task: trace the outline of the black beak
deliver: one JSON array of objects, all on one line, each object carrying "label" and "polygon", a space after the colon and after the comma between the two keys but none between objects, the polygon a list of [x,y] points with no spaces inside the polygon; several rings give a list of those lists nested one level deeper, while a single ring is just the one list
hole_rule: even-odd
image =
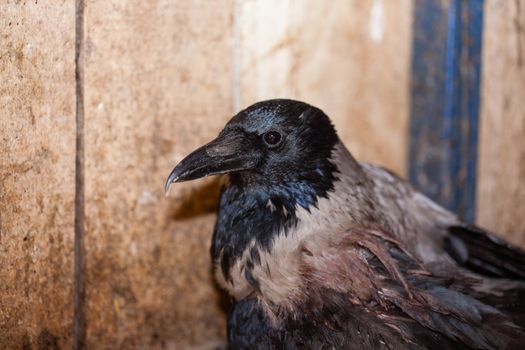
[{"label": "black beak", "polygon": [[175,167],[170,174],[165,185],[165,191],[168,192],[172,183],[192,180],[212,175],[223,174],[232,172],[252,169],[256,167],[258,160],[257,152],[253,148],[254,143],[251,139],[250,135],[238,130],[224,130],[216,139],[194,151],[179,163]]}]

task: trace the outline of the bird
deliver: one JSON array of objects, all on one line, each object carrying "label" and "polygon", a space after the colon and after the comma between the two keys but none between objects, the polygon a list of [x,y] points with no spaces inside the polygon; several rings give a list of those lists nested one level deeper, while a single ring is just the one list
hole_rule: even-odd
[{"label": "bird", "polygon": [[166,182],[166,193],[174,183],[225,174],[210,251],[217,282],[231,295],[234,302],[227,321],[228,341],[232,349],[521,349],[525,343],[525,252],[488,231],[465,222],[418,191],[406,181],[385,168],[356,160],[341,141],[330,118],[320,109],[304,102],[287,99],[275,99],[255,103],[233,116],[216,138],[188,155],[174,167]]}]

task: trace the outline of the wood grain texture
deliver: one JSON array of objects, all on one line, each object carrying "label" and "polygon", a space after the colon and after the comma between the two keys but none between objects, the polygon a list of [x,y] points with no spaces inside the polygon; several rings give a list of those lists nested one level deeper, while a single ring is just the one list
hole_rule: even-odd
[{"label": "wood grain texture", "polygon": [[225,315],[221,307],[221,295],[213,282],[209,252],[218,189],[217,180],[195,182],[173,186],[171,197],[166,198],[163,191],[164,182],[172,168],[185,154],[214,137],[231,115],[231,42],[232,2],[183,1],[129,2],[113,1],[87,1],[85,12],[85,117],[86,227],[87,347],[95,349],[176,348],[213,345],[225,337]]},{"label": "wood grain texture", "polygon": [[482,65],[482,98],[477,200],[478,220],[479,224],[500,233],[513,242],[525,246],[525,88],[525,0],[486,0],[485,11],[484,36]]},{"label": "wood grain texture", "polygon": [[236,108],[242,108],[258,100],[280,97],[296,98],[320,107],[332,118],[342,139],[352,152],[360,159],[382,164],[401,174],[405,173],[406,162],[411,36],[412,1],[363,0],[342,0],[326,2],[311,0],[265,1],[238,1],[236,27],[237,57],[238,65],[236,76],[240,86],[235,95]]},{"label": "wood grain texture", "polygon": [[73,259],[73,232],[75,132],[74,24],[75,16],[74,1],[22,2],[3,1],[0,5],[0,237],[0,349],[53,348],[67,348],[71,346]]}]

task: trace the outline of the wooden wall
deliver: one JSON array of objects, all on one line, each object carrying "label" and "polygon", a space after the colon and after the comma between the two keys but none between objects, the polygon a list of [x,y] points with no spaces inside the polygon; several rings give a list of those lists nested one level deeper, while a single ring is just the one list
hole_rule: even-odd
[{"label": "wooden wall", "polygon": [[401,174],[405,173],[409,89],[412,10],[412,0],[391,1],[385,0],[342,0],[330,1],[304,0],[278,1],[257,0],[253,1],[239,1],[237,12],[236,51],[238,67],[235,72],[239,85],[234,96],[237,107],[245,106],[262,99],[284,96],[304,100],[321,108],[332,118],[342,139],[358,158],[384,164]]},{"label": "wooden wall", "polygon": [[481,120],[477,197],[477,219],[480,224],[502,234],[515,243],[525,246],[525,41],[525,0],[485,0],[485,20],[484,27],[482,91]]},{"label": "wooden wall", "polygon": [[75,16],[74,2],[59,1],[22,4],[2,1],[0,5],[0,349],[11,349],[55,345],[65,348],[71,347],[71,332],[73,307],[73,236],[75,180],[75,83],[74,68]]},{"label": "wooden wall", "polygon": [[[216,178],[175,185],[167,199],[163,193],[164,180],[174,164],[191,150],[214,137],[234,112],[258,100],[274,97],[297,97],[323,108],[332,118],[345,142],[359,158],[383,164],[404,175],[406,166],[412,12],[412,0],[339,0],[335,1],[297,0],[147,1],[85,0],[80,67],[84,97],[84,151],[85,217],[84,221],[85,283],[85,338],[72,337],[74,289],[73,262],[75,183],[76,102],[75,81],[75,1],[4,1],[0,6],[0,269],[0,348],[68,348],[82,340],[89,349],[172,348],[211,348],[224,342],[227,299],[213,283],[208,252],[218,190]],[[518,28],[525,28],[523,0],[520,20],[507,21],[518,12],[515,2],[487,1],[486,27],[496,32],[486,34],[484,62],[484,87],[479,200],[480,222],[496,229],[502,227],[523,234],[523,187],[524,163],[522,138],[525,132],[522,103],[523,77],[520,58],[525,44]]]},{"label": "wooden wall", "polygon": [[179,207],[197,190],[214,197],[216,188],[202,188],[202,182],[174,188],[174,198],[165,198],[163,184],[172,166],[185,154],[215,135],[231,114],[231,53],[232,3],[199,1],[146,1],[134,2],[112,1],[87,1],[85,8],[84,72],[85,76],[85,112],[86,260],[87,348],[98,348],[102,343],[117,348],[134,348],[159,347],[166,343],[175,348],[198,342],[213,342],[222,337],[224,325],[219,297],[212,282],[208,254],[209,238],[213,223],[213,206],[202,208],[200,203],[186,215],[181,215]]}]

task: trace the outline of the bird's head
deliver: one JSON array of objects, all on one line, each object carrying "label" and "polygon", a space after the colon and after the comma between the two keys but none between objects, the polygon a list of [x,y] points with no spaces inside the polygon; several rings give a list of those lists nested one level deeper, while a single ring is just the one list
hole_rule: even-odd
[{"label": "bird's head", "polygon": [[320,109],[299,101],[279,99],[257,103],[240,112],[229,121],[216,139],[199,148],[186,157],[173,170],[166,181],[166,192],[173,182],[181,182],[218,174],[231,174],[234,179],[247,186],[306,186],[317,195],[322,195],[331,188],[337,168],[330,160],[331,153],[338,141],[336,132],[330,120]]}]

